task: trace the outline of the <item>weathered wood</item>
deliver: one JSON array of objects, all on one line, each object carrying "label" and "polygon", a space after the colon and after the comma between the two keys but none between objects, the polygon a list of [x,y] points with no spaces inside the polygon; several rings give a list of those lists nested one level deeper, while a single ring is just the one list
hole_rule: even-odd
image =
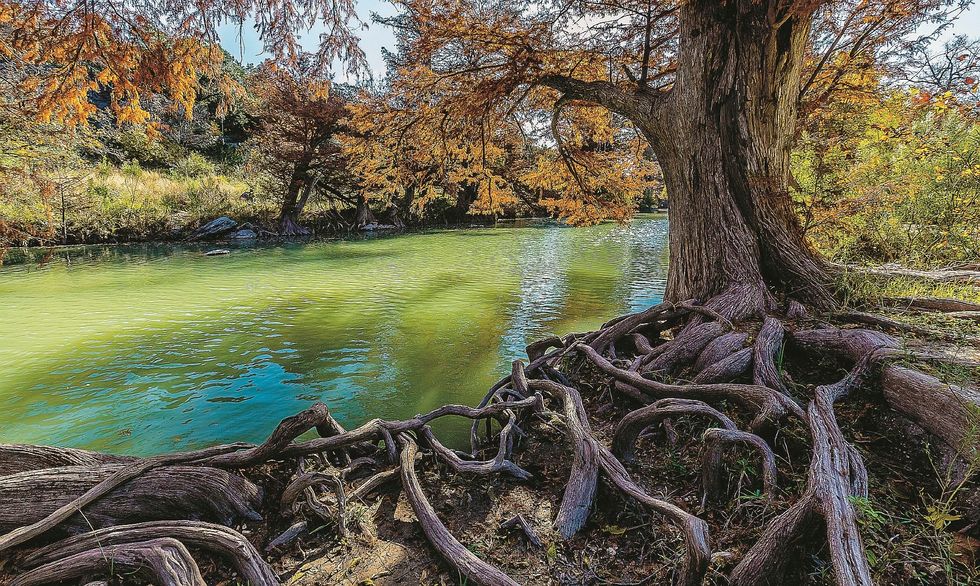
[{"label": "weathered wood", "polygon": [[452,450],[443,445],[434,435],[429,427],[423,427],[419,432],[421,440],[432,449],[436,455],[457,472],[465,472],[484,476],[503,472],[523,480],[529,479],[531,474],[507,458],[509,436],[513,431],[515,423],[512,417],[505,425],[500,434],[500,443],[498,451],[494,458],[489,460],[463,460]]},{"label": "weathered wood", "polygon": [[730,332],[716,338],[710,342],[698,356],[693,367],[694,371],[699,373],[710,366],[724,359],[737,352],[743,348],[748,338],[748,334],[744,332]]},{"label": "weathered wood", "polygon": [[696,384],[712,384],[734,382],[748,373],[753,363],[754,348],[749,347],[741,350],[709,366],[695,376],[692,382]]},{"label": "weathered wood", "polygon": [[762,470],[763,492],[768,496],[772,496],[776,486],[776,465],[775,456],[768,444],[760,437],[754,434],[730,428],[721,429],[715,428],[706,430],[703,436],[705,443],[705,449],[702,458],[702,482],[704,494],[702,506],[712,503],[720,502],[724,493],[723,488],[722,459],[728,448],[734,444],[743,444],[754,450],[759,456]]},{"label": "weathered wood", "polygon": [[117,546],[123,547],[129,544],[165,538],[173,538],[186,545],[215,554],[229,561],[245,581],[252,586],[274,586],[279,584],[278,577],[246,538],[235,530],[224,526],[198,521],[159,521],[109,527],[71,537],[36,550],[24,559],[24,565],[30,569],[95,549]]},{"label": "weathered wood", "polygon": [[[218,455],[202,460],[201,463],[217,467],[240,468],[261,463],[281,454],[285,448],[291,444],[294,439],[311,429],[320,428],[326,433],[331,422],[335,423],[330,415],[329,410],[323,403],[317,402],[311,407],[295,415],[288,417],[280,422],[267,440],[260,445],[247,449]],[[328,438],[342,436],[342,433],[326,435]]]},{"label": "weathered wood", "polygon": [[847,395],[865,380],[876,362],[876,350],[872,350],[860,360],[845,377],[836,383],[818,387],[808,407],[806,419],[813,444],[806,490],[797,503],[767,526],[762,535],[732,572],[730,582],[733,586],[762,585],[780,582],[791,548],[800,544],[803,533],[812,527],[813,515],[819,515],[825,521],[826,535],[835,582],[842,586],[871,586],[871,574],[851,497],[867,483],[862,461],[851,456],[857,452],[845,439],[838,425],[833,407],[834,402]]},{"label": "weathered wood", "polygon": [[908,416],[920,426],[944,441],[950,446],[965,455],[975,453],[980,446],[967,444],[978,441],[976,430],[980,428],[980,390],[944,383],[937,378],[912,369],[890,364],[882,369],[881,382],[884,397],[892,408]]},{"label": "weathered wood", "polygon": [[[587,420],[578,415],[585,410],[580,396],[576,394],[562,400],[563,412],[568,439],[571,444],[573,457],[570,474],[563,495],[559,510],[554,521],[554,525],[560,535],[565,539],[569,539],[583,527],[588,519],[595,495],[599,470],[597,444],[592,439],[590,427]],[[532,381],[532,384],[539,384],[543,381]]]},{"label": "weathered wood", "polygon": [[8,586],[38,586],[75,580],[97,573],[114,573],[137,574],[160,586],[206,586],[197,565],[184,545],[172,538],[162,538],[135,543],[94,548],[58,560],[31,570],[16,577]]},{"label": "weathered wood", "polygon": [[566,422],[573,418],[578,421],[574,428],[569,427],[569,435],[573,440],[573,449],[579,450],[578,441],[588,445],[586,452],[594,455],[603,473],[618,490],[635,499],[649,509],[665,516],[681,531],[685,545],[685,554],[675,575],[674,583],[679,586],[692,586],[703,583],[711,553],[707,525],[702,519],[688,513],[674,504],[652,497],[632,481],[622,464],[613,453],[599,442],[592,433],[586,412],[578,391],[571,387],[550,381],[534,380],[529,383],[532,388],[546,392],[562,401]]},{"label": "weathered wood", "polygon": [[980,304],[956,299],[928,297],[893,297],[883,300],[888,304],[907,309],[915,309],[927,311],[948,312],[973,312],[980,311]]},{"label": "weathered wood", "polygon": [[529,397],[524,400],[491,403],[480,407],[450,404],[439,407],[429,412],[410,419],[395,421],[389,421],[378,419],[371,420],[343,434],[291,443],[280,452],[279,457],[295,457],[328,451],[342,447],[364,442],[380,441],[386,433],[395,436],[401,433],[418,430],[432,421],[447,416],[455,416],[478,420],[490,417],[499,417],[507,411],[533,408],[540,400],[536,397]]},{"label": "weathered wood", "polygon": [[608,323],[602,328],[597,336],[590,342],[590,346],[594,349],[601,351],[639,326],[673,309],[670,304],[659,304],[637,313],[626,316]]},{"label": "weathered wood", "polygon": [[[170,466],[153,469],[103,492],[100,488],[127,469],[127,465],[110,464],[96,467],[84,466],[49,468],[0,477],[0,529],[11,532],[0,538],[6,547],[21,543],[63,523],[66,531],[76,531],[113,525],[154,520],[181,519],[205,519],[228,524],[240,519],[259,519],[258,510],[261,500],[260,489],[246,479],[219,469],[194,466]],[[96,491],[100,492],[96,499],[89,496]]]},{"label": "weathered wood", "polygon": [[846,268],[856,272],[878,276],[894,277],[899,276],[912,277],[918,279],[947,283],[956,283],[980,285],[980,271],[951,269],[947,270],[921,270],[911,269],[894,265],[886,265],[878,267],[864,267],[851,265]]},{"label": "weathered wood", "polygon": [[367,479],[353,490],[350,496],[351,500],[361,499],[390,481],[399,477],[401,468],[397,466],[391,469],[377,473]]},{"label": "weathered wood", "polygon": [[867,354],[880,348],[900,348],[900,342],[890,335],[874,330],[860,329],[824,328],[822,329],[799,330],[791,333],[790,339],[796,347],[807,353],[820,354],[830,353],[856,361]]},{"label": "weathered wood", "polygon": [[500,527],[503,529],[509,529],[515,527],[519,527],[522,531],[530,543],[536,547],[540,548],[545,546],[533,528],[523,515],[518,514],[501,523]]},{"label": "weathered wood", "polygon": [[0,476],[8,475],[38,469],[68,466],[95,466],[103,464],[131,462],[139,458],[120,456],[72,448],[18,444],[1,444],[0,449]]},{"label": "weathered wood", "polygon": [[517,582],[495,567],[480,559],[456,539],[443,524],[425,495],[415,471],[415,461],[419,451],[414,440],[406,434],[402,434],[398,437],[402,444],[401,457],[401,477],[406,496],[428,540],[440,555],[451,565],[475,584],[487,586],[517,586]]},{"label": "weathered wood", "polygon": [[265,547],[265,552],[270,552],[276,549],[286,547],[308,531],[309,522],[304,520],[293,524],[280,534],[271,540]]},{"label": "weathered wood", "polygon": [[775,318],[767,317],[756,338],[753,357],[753,383],[775,389],[785,395],[790,395],[783,381],[776,364],[777,358],[782,351],[784,332],[781,322]]},{"label": "weathered wood", "polygon": [[[881,387],[886,400],[892,408],[910,418],[922,427],[954,448],[972,450],[977,447],[964,446],[964,441],[974,437],[974,431],[978,425],[977,414],[980,410],[980,391],[966,387],[947,384],[934,377],[912,369],[894,365],[884,365],[881,370]],[[831,351],[842,357],[860,361],[861,357],[873,353],[878,357],[892,356],[899,357],[906,355],[896,339],[875,330],[830,328],[818,330],[806,330],[793,333],[792,340],[806,351]]]},{"label": "weathered wood", "polygon": [[688,398],[708,401],[728,399],[759,412],[762,417],[752,425],[761,425],[763,420],[779,420],[790,414],[802,417],[803,413],[801,407],[784,395],[767,387],[756,385],[732,384],[695,384],[687,385],[662,383],[644,378],[638,373],[617,368],[592,348],[581,343],[575,348],[583,354],[600,370],[618,380],[634,387],[657,398]]},{"label": "weathered wood", "polygon": [[612,453],[621,460],[628,462],[634,460],[634,448],[636,440],[643,430],[658,423],[665,418],[687,415],[702,415],[712,418],[724,428],[733,430],[737,428],[732,420],[722,413],[701,401],[680,399],[661,399],[650,405],[632,411],[622,418],[615,428],[612,446]]},{"label": "weathered wood", "polygon": [[671,372],[690,363],[705,349],[707,345],[717,338],[724,332],[725,328],[721,323],[714,321],[701,324],[681,334],[676,338],[660,346],[658,355],[648,362],[645,369],[641,364],[641,369],[647,372],[662,371]]}]

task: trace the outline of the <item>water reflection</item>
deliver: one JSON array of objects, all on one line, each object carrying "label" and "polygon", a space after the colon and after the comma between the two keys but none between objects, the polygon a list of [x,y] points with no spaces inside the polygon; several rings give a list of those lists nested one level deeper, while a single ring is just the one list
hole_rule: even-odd
[{"label": "water reflection", "polygon": [[[204,257],[202,247],[88,247],[57,252],[40,265],[33,259],[0,269],[0,441],[49,443],[140,454],[196,447],[221,441],[262,439],[280,419],[319,399],[327,403],[344,425],[353,426],[370,417],[407,417],[447,402],[474,403],[534,338],[594,328],[612,315],[644,307],[659,300],[666,275],[666,219],[641,219],[628,226],[604,225],[587,229],[525,228],[446,231],[389,238],[241,249],[225,257]],[[438,429],[450,439],[463,440],[465,424],[444,424]]]}]

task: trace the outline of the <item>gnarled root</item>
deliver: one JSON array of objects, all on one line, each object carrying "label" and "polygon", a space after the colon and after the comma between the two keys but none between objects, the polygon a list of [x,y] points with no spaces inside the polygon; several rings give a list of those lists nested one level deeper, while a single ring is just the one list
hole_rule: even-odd
[{"label": "gnarled root", "polygon": [[[189,466],[172,466],[153,469],[102,496],[83,509],[76,502],[125,468],[118,464],[95,467],[82,466],[49,468],[0,477],[0,527],[7,531],[24,526],[48,527],[46,520],[55,515],[73,531],[150,520],[179,519],[207,519],[228,524],[240,519],[259,519],[260,490],[252,483],[238,476],[213,468]],[[2,539],[7,543],[18,541],[9,537],[17,531],[13,531]],[[84,510],[84,518],[76,513],[80,509]]]},{"label": "gnarled root", "polygon": [[408,434],[401,434],[398,439],[402,442],[401,461],[401,477],[405,493],[429,541],[440,555],[462,574],[476,583],[486,586],[517,586],[517,582],[495,567],[481,560],[455,538],[439,519],[435,510],[429,502],[424,493],[415,471],[415,461],[419,451],[414,440]]},{"label": "gnarled root", "polygon": [[10,582],[10,586],[38,586],[81,578],[96,573],[104,574],[109,572],[122,571],[126,573],[137,573],[153,583],[162,586],[206,586],[197,565],[184,545],[172,538],[161,538],[134,543],[103,547],[97,547],[68,556],[38,567],[19,576]]},{"label": "gnarled root", "polygon": [[762,469],[763,491],[766,495],[771,496],[775,490],[777,473],[774,453],[765,441],[757,435],[730,428],[721,429],[713,428],[705,431],[703,438],[705,442],[705,449],[702,461],[702,480],[704,495],[702,502],[702,507],[706,507],[710,503],[716,503],[721,500],[723,493],[722,459],[727,447],[736,444],[743,444],[756,451],[759,455]]},{"label": "gnarled root", "polygon": [[770,524],[759,540],[749,551],[732,573],[731,583],[739,586],[771,583],[779,577],[789,556],[789,549],[799,541],[815,515],[823,517],[836,583],[850,585],[871,585],[871,576],[851,497],[864,495],[854,493],[868,485],[862,460],[853,456],[857,452],[846,441],[838,426],[833,406],[834,402],[845,396],[865,379],[873,362],[875,352],[871,351],[839,382],[817,388],[813,399],[808,407],[806,419],[813,444],[806,491],[796,504]]},{"label": "gnarled root", "polygon": [[279,583],[277,577],[248,540],[238,532],[220,525],[195,521],[161,521],[109,527],[71,537],[36,550],[23,561],[27,568],[34,568],[99,548],[122,546],[162,539],[171,538],[190,546],[217,554],[231,562],[244,580],[254,586],[271,586]]},{"label": "gnarled root", "polygon": [[[887,403],[960,451],[971,440],[980,398],[973,389],[947,385],[932,376],[883,362],[894,357],[943,361],[943,356],[906,352],[894,337],[874,330],[825,327],[794,331],[795,326],[815,327],[802,305],[789,301],[792,322],[761,316],[760,307],[775,308],[775,300],[732,291],[700,305],[692,301],[665,304],[612,320],[595,332],[552,338],[528,346],[528,365],[515,360],[510,374],[493,385],[478,406],[447,405],[401,421],[374,419],[348,431],[320,403],[282,422],[262,445],[237,444],[143,459],[35,446],[0,446],[0,527],[13,530],[0,537],[0,552],[52,533],[86,531],[80,520],[99,528],[42,548],[16,561],[22,585],[111,571],[92,554],[109,548],[121,560],[147,565],[149,579],[165,583],[197,584],[201,573],[183,545],[217,554],[251,584],[275,584],[277,577],[243,536],[230,528],[185,519],[204,518],[230,524],[235,518],[257,518],[258,488],[234,471],[252,469],[286,476],[272,485],[284,522],[263,546],[278,552],[303,535],[302,548],[326,526],[342,537],[359,529],[371,538],[373,522],[360,521],[353,508],[373,509],[369,502],[388,482],[398,478],[431,546],[454,568],[476,584],[516,584],[505,572],[473,554],[453,536],[425,495],[416,471],[420,449],[426,449],[425,463],[476,477],[508,476],[505,486],[532,481],[518,489],[531,492],[551,479],[546,465],[533,469],[521,455],[525,441],[534,442],[536,433],[563,432],[573,461],[554,521],[556,533],[567,540],[585,530],[599,490],[611,490],[666,518],[683,537],[683,554],[674,574],[674,583],[691,586],[704,582],[711,556],[708,522],[684,509],[698,506],[691,500],[656,498],[631,477],[622,462],[635,459],[634,445],[645,429],[682,417],[708,418],[702,464],[703,509],[724,500],[723,455],[733,447],[748,447],[759,457],[763,490],[771,496],[776,484],[777,428],[795,417],[807,425],[812,445],[804,492],[770,523],[730,574],[732,585],[781,583],[792,552],[822,530],[838,584],[864,585],[871,581],[853,498],[868,495],[868,477],[860,452],[846,441],[835,415],[835,403],[879,371]],[[807,404],[790,397],[780,360],[785,333],[796,349],[809,353],[829,353],[855,362],[851,372],[839,382],[815,387]],[[472,419],[469,451],[464,453],[442,443],[429,425],[446,416]],[[593,385],[618,393],[596,410],[593,429],[580,390]],[[532,545],[544,545],[526,518],[516,514],[499,528],[520,527]],[[844,319],[892,330],[901,330],[890,321],[855,313]],[[633,405],[618,422],[599,417],[618,412],[624,401]],[[791,454],[801,443],[786,448],[786,476],[794,475]],[[809,386],[794,383],[793,392],[803,399]],[[299,436],[313,428],[321,437],[302,441]],[[271,460],[280,463],[254,469]]]},{"label": "gnarled root", "polygon": [[[702,520],[671,503],[652,497],[630,479],[629,475],[619,460],[592,435],[590,426],[580,394],[573,388],[550,381],[536,380],[530,382],[531,387],[545,392],[561,401],[566,425],[576,458],[585,461],[585,466],[573,467],[561,505],[574,512],[574,518],[584,524],[592,505],[595,492],[595,482],[599,467],[614,487],[653,511],[663,515],[672,521],[682,533],[685,544],[686,553],[675,575],[674,583],[678,585],[693,585],[702,583],[710,557],[710,549],[707,524]],[[562,528],[556,518],[556,527]]]},{"label": "gnarled root", "polygon": [[634,446],[637,438],[643,430],[657,424],[665,418],[687,415],[702,415],[712,418],[725,429],[733,430],[737,429],[733,421],[724,414],[701,401],[681,399],[661,399],[648,406],[633,411],[624,416],[615,429],[612,445],[613,454],[622,461],[627,462],[632,461],[634,457]]},{"label": "gnarled root", "polygon": [[111,464],[133,462],[138,458],[101,453],[77,449],[35,445],[14,444],[0,445],[0,477],[18,473],[47,468],[70,466],[97,466],[105,464]]}]

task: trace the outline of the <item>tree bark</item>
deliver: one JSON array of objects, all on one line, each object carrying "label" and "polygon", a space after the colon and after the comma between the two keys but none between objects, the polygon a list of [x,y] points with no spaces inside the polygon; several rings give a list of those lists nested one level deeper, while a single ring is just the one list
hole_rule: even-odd
[{"label": "tree bark", "polygon": [[706,0],[683,4],[680,17],[680,48],[677,76],[668,109],[670,123],[642,126],[659,158],[671,203],[670,260],[667,294],[669,300],[706,299],[736,288],[748,296],[735,306],[732,317],[754,308],[771,309],[774,293],[822,306],[833,304],[826,286],[827,266],[806,243],[788,191],[790,154],[797,116],[797,91],[810,24],[809,14],[787,15],[780,27],[773,26],[765,2],[718,2]]},{"label": "tree bark", "polygon": [[293,171],[281,208],[278,221],[278,231],[281,236],[302,236],[310,234],[310,230],[299,223],[299,218],[313,188],[313,183],[308,176],[307,166],[300,164],[296,164]]},{"label": "tree bark", "polygon": [[790,155],[797,117],[800,76],[813,10],[783,6],[778,2],[693,0],[679,7],[679,50],[676,78],[670,90],[657,91],[640,84],[631,90],[609,82],[587,82],[559,76],[544,76],[540,83],[561,91],[566,98],[595,102],[630,119],[645,134],[661,166],[670,203],[670,257],[666,301],[718,299],[710,305],[733,321],[774,309],[780,298],[789,298],[825,308],[836,305],[828,286],[829,265],[807,245],[789,193]]},{"label": "tree bark", "polygon": [[375,217],[370,208],[367,204],[366,199],[361,195],[357,195],[357,202],[355,224],[356,226],[361,227],[371,224],[376,223]]}]

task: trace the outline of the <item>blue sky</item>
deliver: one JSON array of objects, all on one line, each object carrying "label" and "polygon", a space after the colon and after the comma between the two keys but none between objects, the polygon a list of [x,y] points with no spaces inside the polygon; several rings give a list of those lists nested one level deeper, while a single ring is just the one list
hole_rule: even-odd
[{"label": "blue sky", "polygon": [[[392,4],[384,0],[357,0],[358,14],[367,28],[359,32],[361,49],[365,52],[369,65],[375,77],[379,79],[384,76],[385,66],[382,56],[382,47],[393,50],[395,42],[391,29],[371,22],[371,14],[376,13],[385,16],[395,15],[396,9]],[[260,63],[266,56],[262,51],[262,42],[254,29],[248,26],[242,27],[240,36],[238,25],[226,24],[218,31],[223,45],[226,50],[245,64]],[[315,52],[322,27],[316,27],[302,37],[304,47]],[[339,81],[347,81],[342,74],[338,74]]]},{"label": "blue sky", "polygon": [[[394,37],[390,29],[370,22],[370,14],[375,13],[387,16],[395,14],[396,10],[392,4],[384,0],[358,0],[358,13],[367,28],[360,32],[361,41],[360,45],[366,56],[375,77],[379,79],[384,76],[385,66],[382,56],[382,47],[394,48]],[[256,32],[250,27],[243,27],[239,36],[239,28],[234,25],[225,25],[220,32],[221,43],[229,52],[244,63],[259,63],[265,56],[262,52],[262,44]],[[964,34],[973,37],[980,36],[980,7],[974,2],[943,37],[948,37],[954,34]],[[315,50],[320,30],[315,28],[303,36],[304,44],[311,50]],[[341,74],[337,74],[338,81],[349,81]],[[931,27],[924,27],[923,32],[928,32]]]}]

